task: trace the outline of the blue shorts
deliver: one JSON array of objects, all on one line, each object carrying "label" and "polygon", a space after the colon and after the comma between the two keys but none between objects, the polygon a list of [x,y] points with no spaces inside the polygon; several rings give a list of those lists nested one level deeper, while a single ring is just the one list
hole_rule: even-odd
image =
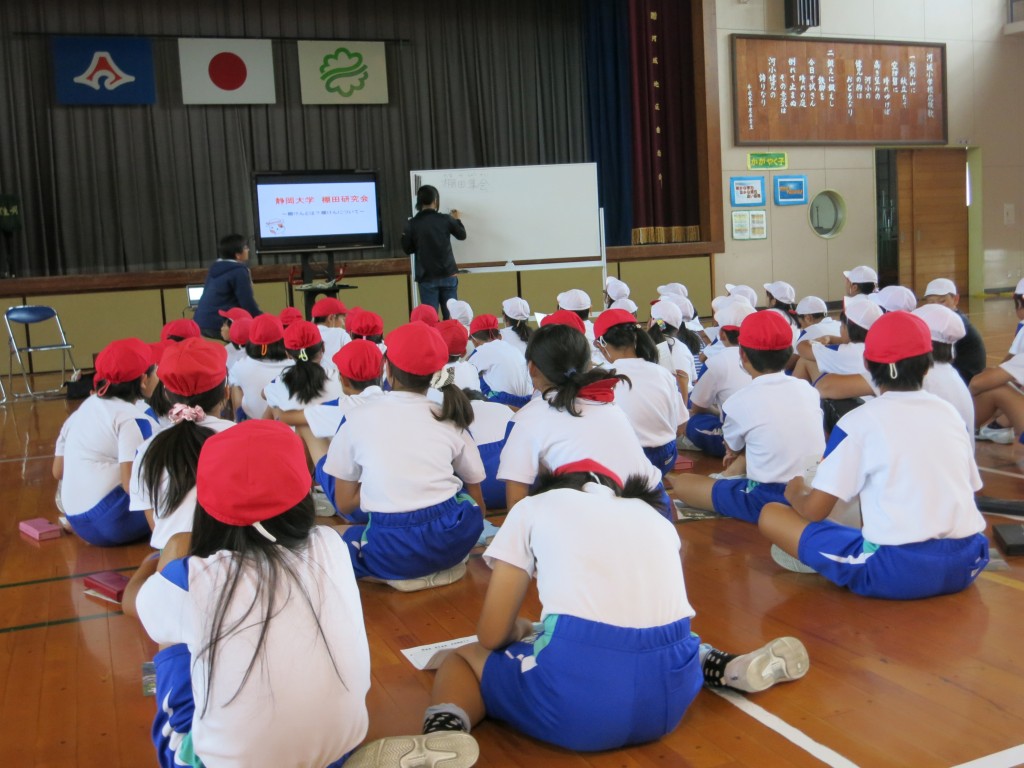
[{"label": "blue shorts", "polygon": [[532,395],[518,396],[505,392],[491,389],[481,374],[480,379],[481,393],[485,396],[488,401],[499,403],[517,409],[521,408],[530,402]]},{"label": "blue shorts", "polygon": [[67,516],[68,521],[75,533],[89,544],[96,546],[115,546],[137,542],[149,538],[151,533],[144,511],[129,511],[130,497],[120,485],[112,490],[91,509],[83,513]]},{"label": "blue shorts", "polygon": [[706,454],[715,457],[725,457],[725,445],[722,433],[722,421],[717,415],[709,413],[698,413],[690,417],[686,424],[686,437]]},{"label": "blue shorts", "polygon": [[151,732],[160,768],[177,768],[195,764],[188,757],[192,751],[191,744],[191,730],[195,706],[191,678],[191,654],[184,643],[173,645],[158,652],[154,658],[156,677],[156,697],[157,711]]},{"label": "blue shorts", "polygon": [[801,535],[798,552],[799,559],[829,580],[862,596],[889,599],[916,599],[959,592],[971,584],[989,562],[988,543],[983,533],[959,539],[936,539],[904,545],[876,545],[863,539],[861,530],[824,521],[809,524]]},{"label": "blue shorts", "polygon": [[478,541],[483,529],[483,516],[479,507],[467,494],[461,493],[438,505],[404,513],[369,513],[369,522],[364,526],[352,526],[342,535],[348,545],[356,578],[371,577],[392,580],[418,578],[452,567],[464,560]]},{"label": "blue shorts", "polygon": [[643,629],[623,628],[564,615],[548,615],[544,632],[533,643],[517,642],[500,651],[492,652],[485,663],[480,688],[488,716],[506,722],[527,735],[565,748],[580,751],[599,751],[656,740],[675,729],[704,682],[698,655],[699,638],[691,634],[689,618],[659,627]]},{"label": "blue shorts", "polygon": [[488,510],[506,508],[505,482],[497,479],[497,470],[499,465],[501,452],[505,444],[504,440],[477,446],[483,463],[486,475],[485,479],[481,484],[481,489],[485,504]]},{"label": "blue shorts", "polygon": [[774,502],[790,505],[784,495],[786,483],[761,483],[743,478],[730,479],[724,478],[715,481],[712,487],[712,501],[714,510],[720,514],[757,524],[763,505]]},{"label": "blue shorts", "polygon": [[678,456],[678,450],[675,438],[672,441],[660,447],[644,447],[643,451],[652,464],[661,471],[663,477],[673,470]]},{"label": "blue shorts", "polygon": [[352,524],[366,524],[369,518],[367,514],[358,509],[344,515],[338,511],[335,494],[336,490],[336,478],[325,471],[324,466],[326,459],[326,454],[317,461],[314,471],[314,481],[320,485],[338,516]]}]

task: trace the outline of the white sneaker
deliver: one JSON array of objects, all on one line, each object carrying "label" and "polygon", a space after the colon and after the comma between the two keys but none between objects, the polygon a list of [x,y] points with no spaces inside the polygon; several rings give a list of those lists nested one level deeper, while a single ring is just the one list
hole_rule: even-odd
[{"label": "white sneaker", "polygon": [[806,648],[799,639],[792,637],[782,637],[774,640],[756,651],[742,655],[729,662],[723,682],[730,687],[749,692],[759,692],[771,687],[776,683],[795,680],[804,676],[809,668],[809,658]]},{"label": "white sneaker", "polygon": [[346,768],[469,768],[477,763],[479,756],[479,747],[476,741],[470,734],[459,731],[439,731],[434,733],[412,736],[397,736],[380,739],[356,750],[345,763]]},{"label": "white sneaker", "polygon": [[678,450],[696,451],[701,453],[701,448],[694,444],[687,436],[683,435],[678,437],[676,442]]},{"label": "white sneaker", "polygon": [[816,573],[815,570],[798,559],[792,556],[776,545],[774,543],[771,547],[771,555],[773,560],[783,568],[789,571],[797,573]]},{"label": "white sneaker", "polygon": [[[462,562],[451,568],[440,571],[418,578],[399,580],[386,580],[387,584],[398,591],[413,592],[451,584],[461,579],[466,574],[466,563]],[[418,763],[410,763],[410,765],[421,765]]]},{"label": "white sneaker", "polygon": [[994,428],[986,424],[977,430],[976,436],[976,440],[985,441],[990,441],[999,444],[1006,445],[1014,443],[1014,434],[1012,428]]},{"label": "white sneaker", "polygon": [[336,511],[325,493],[320,488],[314,488],[312,492],[312,496],[314,503],[316,517],[332,517],[336,515]]}]

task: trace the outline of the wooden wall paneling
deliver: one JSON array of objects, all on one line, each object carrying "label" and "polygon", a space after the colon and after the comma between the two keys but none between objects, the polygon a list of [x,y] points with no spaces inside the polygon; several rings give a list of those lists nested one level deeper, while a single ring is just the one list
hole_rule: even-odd
[{"label": "wooden wall paneling", "polygon": [[897,155],[897,195],[899,246],[898,268],[899,284],[910,287],[914,278],[914,247],[915,243],[914,202],[914,173],[913,150],[898,150]]},{"label": "wooden wall paneling", "polygon": [[966,290],[968,278],[968,210],[966,204],[966,152],[961,149],[931,150],[913,150],[914,165],[913,180],[915,256],[912,288],[918,296],[922,294],[928,282],[937,277],[952,278],[962,292]]}]

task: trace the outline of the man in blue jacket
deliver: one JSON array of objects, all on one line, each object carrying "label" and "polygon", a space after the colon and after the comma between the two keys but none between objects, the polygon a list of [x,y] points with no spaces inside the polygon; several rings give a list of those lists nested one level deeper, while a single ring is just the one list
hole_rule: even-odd
[{"label": "man in blue jacket", "polygon": [[250,252],[245,236],[231,233],[221,239],[219,245],[219,258],[212,264],[205,281],[203,293],[194,314],[194,320],[199,326],[204,336],[218,340],[222,339],[220,331],[224,318],[218,313],[239,306],[255,317],[261,313],[254,298],[252,277],[247,264]]}]

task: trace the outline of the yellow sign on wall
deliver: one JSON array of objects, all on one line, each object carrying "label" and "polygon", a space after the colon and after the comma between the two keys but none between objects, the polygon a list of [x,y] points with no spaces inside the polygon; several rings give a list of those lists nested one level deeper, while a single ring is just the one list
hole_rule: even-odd
[{"label": "yellow sign on wall", "polygon": [[784,170],[788,168],[788,156],[786,152],[756,152],[747,154],[747,166],[749,170]]}]

